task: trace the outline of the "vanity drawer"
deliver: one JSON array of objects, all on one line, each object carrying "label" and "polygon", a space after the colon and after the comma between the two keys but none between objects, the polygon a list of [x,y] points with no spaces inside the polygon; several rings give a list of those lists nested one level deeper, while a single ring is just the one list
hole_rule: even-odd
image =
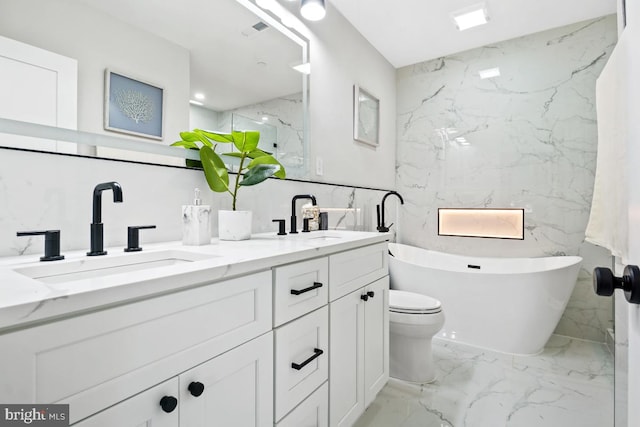
[{"label": "vanity drawer", "polygon": [[311,260],[274,268],[274,328],[312,311],[328,303],[328,261],[326,257]]},{"label": "vanity drawer", "polygon": [[325,382],[322,386],[315,391],[284,418],[276,424],[276,427],[328,427],[328,383]]},{"label": "vanity drawer", "polygon": [[329,294],[330,301],[333,301],[382,277],[388,274],[388,246],[386,242],[368,246],[332,255],[329,256],[329,281],[330,285]]},{"label": "vanity drawer", "polygon": [[328,379],[328,307],[326,306],[275,330],[275,420],[278,421]]},{"label": "vanity drawer", "polygon": [[167,379],[270,330],[272,318],[272,279],[270,270],[259,273],[203,286],[43,325],[0,336],[0,366],[11,367],[3,372],[3,383],[12,387],[0,385],[0,403],[70,403],[71,423],[86,417]]}]

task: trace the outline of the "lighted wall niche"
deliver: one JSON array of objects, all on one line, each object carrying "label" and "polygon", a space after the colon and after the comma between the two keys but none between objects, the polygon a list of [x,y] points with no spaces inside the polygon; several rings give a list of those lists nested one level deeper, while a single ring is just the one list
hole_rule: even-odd
[{"label": "lighted wall niche", "polygon": [[520,208],[506,208],[502,209],[488,208],[438,208],[438,235],[445,236],[479,237],[490,238],[513,239],[524,240],[524,209]]}]

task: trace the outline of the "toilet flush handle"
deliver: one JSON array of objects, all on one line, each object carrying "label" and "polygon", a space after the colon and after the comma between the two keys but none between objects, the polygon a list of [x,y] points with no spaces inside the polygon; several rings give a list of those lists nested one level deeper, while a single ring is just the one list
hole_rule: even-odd
[{"label": "toilet flush handle", "polygon": [[629,265],[624,268],[623,277],[615,277],[612,271],[608,268],[600,267],[596,267],[593,272],[593,284],[595,293],[601,296],[611,296],[616,288],[622,289],[628,302],[636,304],[640,304],[640,268],[635,265]]}]

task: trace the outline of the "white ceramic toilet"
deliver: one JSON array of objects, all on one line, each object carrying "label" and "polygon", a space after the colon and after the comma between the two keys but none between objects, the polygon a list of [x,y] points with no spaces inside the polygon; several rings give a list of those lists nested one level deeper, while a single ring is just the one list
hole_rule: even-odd
[{"label": "white ceramic toilet", "polygon": [[399,379],[416,383],[427,383],[435,380],[435,369],[433,365],[432,350],[432,338],[444,325],[444,314],[439,300],[420,294],[397,290],[389,290],[390,328],[390,376]]}]

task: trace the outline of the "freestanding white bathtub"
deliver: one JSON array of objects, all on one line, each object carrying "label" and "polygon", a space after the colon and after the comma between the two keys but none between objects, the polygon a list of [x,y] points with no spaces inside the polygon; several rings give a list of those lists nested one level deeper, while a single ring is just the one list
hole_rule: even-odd
[{"label": "freestanding white bathtub", "polygon": [[541,352],[561,317],[575,285],[582,258],[577,256],[564,256],[537,258],[494,258],[453,255],[390,242],[389,247],[390,254],[389,261],[391,288],[424,294],[440,300],[445,314],[445,326],[436,337],[457,341],[484,348],[512,354],[533,355]]}]

